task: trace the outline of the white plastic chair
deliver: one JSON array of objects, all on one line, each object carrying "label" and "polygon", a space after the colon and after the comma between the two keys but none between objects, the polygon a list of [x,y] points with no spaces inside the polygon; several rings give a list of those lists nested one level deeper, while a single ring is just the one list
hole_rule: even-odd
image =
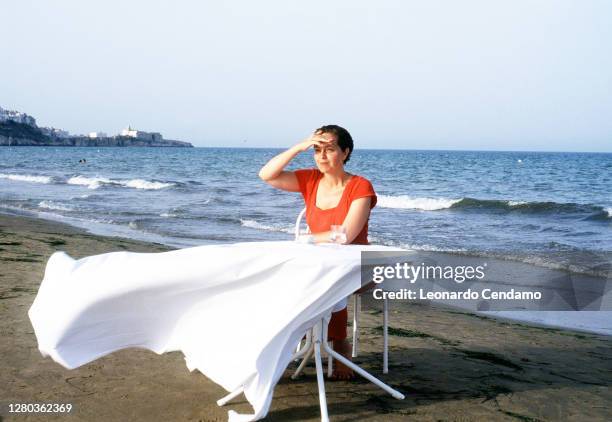
[{"label": "white plastic chair", "polygon": [[[362,294],[355,293],[353,296],[353,329],[352,352],[352,357],[354,358],[358,356],[359,324],[359,318],[361,311],[361,298]],[[385,295],[383,302],[383,374],[388,374],[388,300]],[[306,211],[305,207],[299,214],[296,220],[294,233],[295,235],[295,240],[298,240],[301,234],[300,229],[301,222]],[[332,358],[330,354],[328,357],[328,378],[332,373]],[[300,350],[300,345],[298,345],[296,352]]]}]

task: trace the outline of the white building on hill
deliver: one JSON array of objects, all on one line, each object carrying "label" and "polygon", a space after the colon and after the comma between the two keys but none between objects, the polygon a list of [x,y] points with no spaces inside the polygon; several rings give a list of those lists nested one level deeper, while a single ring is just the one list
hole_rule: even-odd
[{"label": "white building on hill", "polygon": [[130,127],[126,128],[121,131],[121,136],[131,137],[144,140],[161,141],[163,138],[160,133],[153,133],[135,130]]},{"label": "white building on hill", "polygon": [[36,127],[36,121],[33,117],[21,112],[10,110],[6,110],[0,107],[0,122],[13,121],[18,123],[25,124]]},{"label": "white building on hill", "polygon": [[70,137],[70,136],[69,132],[64,130],[52,127],[39,127],[42,132],[42,133],[48,136],[59,138],[66,138]]},{"label": "white building on hill", "polygon": [[105,138],[109,136],[104,132],[90,132],[88,135],[89,138]]}]

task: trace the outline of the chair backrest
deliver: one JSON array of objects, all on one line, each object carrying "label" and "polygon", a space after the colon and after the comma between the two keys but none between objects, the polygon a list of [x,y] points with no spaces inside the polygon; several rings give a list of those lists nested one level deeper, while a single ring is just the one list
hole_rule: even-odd
[{"label": "chair backrest", "polygon": [[296,220],[295,227],[295,232],[294,230],[295,236],[295,240],[299,240],[298,239],[300,235],[300,225],[303,217],[306,211],[306,208],[302,209],[298,216]]}]

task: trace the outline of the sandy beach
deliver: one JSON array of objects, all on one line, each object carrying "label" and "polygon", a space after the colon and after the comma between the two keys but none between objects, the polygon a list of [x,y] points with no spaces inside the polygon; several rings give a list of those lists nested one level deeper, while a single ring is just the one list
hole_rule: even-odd
[{"label": "sandy beach", "polygon": [[[378,302],[364,301],[361,336],[362,353],[356,362],[406,395],[406,400],[397,401],[365,381],[326,383],[330,418],[337,421],[392,421],[396,420],[449,421],[493,420],[506,421],[612,420],[612,343],[610,337],[587,333],[535,326],[485,317],[449,309],[415,304],[392,303],[390,320],[390,374],[381,375],[382,318]],[[180,352],[158,355],[146,350],[122,350],[74,370],[67,370],[40,354],[27,314],[43,277],[46,261],[54,251],[61,250],[76,258],[114,251],[162,252],[170,248],[160,244],[151,244],[120,238],[95,236],[63,224],[24,217],[0,215],[0,355],[0,388],[1,420],[44,420],[105,421],[109,420],[190,421],[226,421],[228,408],[249,413],[250,405],[241,397],[226,408],[219,408],[214,402],[225,394],[224,390],[197,372],[189,373]],[[320,417],[315,373],[312,364],[298,381],[289,378],[291,366],[277,385],[267,421],[317,421]],[[16,403],[71,403],[74,409],[70,414],[9,414],[7,405]]]}]

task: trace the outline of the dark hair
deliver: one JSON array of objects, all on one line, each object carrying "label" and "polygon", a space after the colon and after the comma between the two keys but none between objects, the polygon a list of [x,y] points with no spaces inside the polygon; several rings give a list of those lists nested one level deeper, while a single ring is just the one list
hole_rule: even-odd
[{"label": "dark hair", "polygon": [[316,130],[315,133],[322,134],[327,133],[332,134],[336,136],[338,145],[343,152],[348,148],[349,152],[343,163],[345,164],[348,162],[354,147],[353,140],[349,132],[345,129],[337,125],[324,125]]}]

